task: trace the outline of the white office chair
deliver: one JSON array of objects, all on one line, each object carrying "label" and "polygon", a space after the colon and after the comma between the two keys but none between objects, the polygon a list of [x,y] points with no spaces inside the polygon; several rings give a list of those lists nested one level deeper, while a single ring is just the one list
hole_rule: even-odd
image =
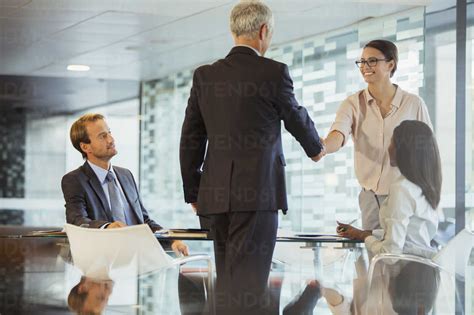
[{"label": "white office chair", "polygon": [[182,266],[187,263],[198,261],[206,261],[208,274],[206,295],[211,314],[214,310],[213,291],[213,264],[209,255],[193,255],[174,259],[165,253],[162,247],[148,226],[143,224],[114,229],[92,229],[79,227],[66,223],[65,228],[69,241],[73,263],[85,276],[98,279],[111,278],[130,277],[130,269],[138,276],[154,273],[164,272],[168,269]]},{"label": "white office chair", "polygon": [[[448,243],[433,259],[429,259],[411,255],[383,254],[376,255],[371,262],[368,275],[368,293],[367,314],[375,315],[382,314],[394,314],[390,311],[396,310],[399,314],[434,314],[440,315],[449,314],[465,314],[464,306],[459,303],[459,292],[456,285],[456,281],[464,281],[469,258],[474,245],[474,233],[464,230],[451,239]],[[416,309],[411,313],[406,309]]]}]

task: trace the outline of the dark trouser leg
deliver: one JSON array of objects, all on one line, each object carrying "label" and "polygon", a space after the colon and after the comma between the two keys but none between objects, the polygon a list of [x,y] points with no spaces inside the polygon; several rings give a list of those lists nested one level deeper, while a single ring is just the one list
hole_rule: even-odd
[{"label": "dark trouser leg", "polygon": [[226,243],[228,236],[228,228],[230,223],[227,212],[224,214],[218,214],[210,216],[211,222],[211,233],[214,239],[214,247],[216,271],[217,275],[215,289],[215,302],[217,314],[225,314],[229,308],[229,301],[230,297],[226,289],[228,286],[228,274],[225,272],[226,268],[225,254],[226,256]]},{"label": "dark trouser leg", "polygon": [[215,248],[218,289],[220,285],[224,293],[216,297],[216,305],[218,310],[222,309],[219,305],[224,306],[228,314],[264,314],[269,307],[266,291],[272,256],[275,245],[278,222],[278,211],[256,211],[254,212],[234,212],[213,216],[213,228],[215,232]]},{"label": "dark trouser leg", "polygon": [[231,304],[233,309],[238,310],[238,314],[263,314],[269,307],[266,291],[273,253],[275,245],[278,222],[277,211],[258,211],[254,212],[232,213],[230,216],[230,222],[226,252],[226,271],[230,274],[230,279]]}]

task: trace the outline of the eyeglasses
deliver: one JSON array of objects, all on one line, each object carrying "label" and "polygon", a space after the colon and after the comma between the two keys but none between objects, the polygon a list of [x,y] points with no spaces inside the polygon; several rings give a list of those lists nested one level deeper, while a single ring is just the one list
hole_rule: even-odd
[{"label": "eyeglasses", "polygon": [[374,57],[371,57],[366,60],[362,59],[355,61],[355,63],[358,68],[362,68],[364,64],[365,64],[370,67],[374,67],[377,65],[378,61],[389,61],[392,59],[386,59],[388,58],[383,59],[379,59]]}]

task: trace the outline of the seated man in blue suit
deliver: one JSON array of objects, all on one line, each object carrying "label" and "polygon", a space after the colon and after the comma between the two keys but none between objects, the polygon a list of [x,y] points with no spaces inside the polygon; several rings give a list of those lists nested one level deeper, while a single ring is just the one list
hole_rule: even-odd
[{"label": "seated man in blue suit", "polygon": [[[72,125],[70,132],[70,138],[73,145],[82,155],[86,162],[77,169],[65,175],[62,179],[62,190],[65,198],[66,216],[67,222],[78,226],[85,225],[91,228],[117,228],[137,224],[148,224],[153,232],[162,229],[160,225],[151,219],[140,198],[136,183],[131,172],[127,169],[111,165],[111,158],[117,154],[113,137],[104,117],[99,114],[85,114]],[[182,241],[173,241],[172,246],[173,251],[187,255],[189,249]]]}]

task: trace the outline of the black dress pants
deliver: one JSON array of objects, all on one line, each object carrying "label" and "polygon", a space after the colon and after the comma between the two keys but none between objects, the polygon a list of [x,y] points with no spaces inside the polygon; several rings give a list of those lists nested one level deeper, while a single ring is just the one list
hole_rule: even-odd
[{"label": "black dress pants", "polygon": [[214,236],[214,245],[217,277],[216,286],[216,306],[217,314],[267,314],[272,300],[267,293],[267,285],[276,238],[278,223],[278,211],[254,211],[252,212],[233,212],[211,215],[211,231]]}]

